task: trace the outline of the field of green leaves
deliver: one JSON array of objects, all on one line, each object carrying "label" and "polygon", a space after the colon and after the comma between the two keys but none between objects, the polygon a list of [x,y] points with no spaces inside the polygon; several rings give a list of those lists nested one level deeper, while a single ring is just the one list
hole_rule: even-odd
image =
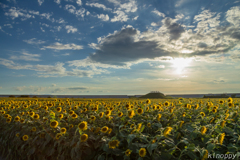
[{"label": "field of green leaves", "polygon": [[160,159],[167,160],[186,160],[190,159],[203,160],[208,158],[208,155],[217,154],[236,155],[235,160],[240,156],[240,138],[239,99],[235,98],[221,99],[154,99],[150,100],[136,99],[73,99],[35,98],[0,98],[0,156],[9,160],[24,159],[35,160],[71,160],[79,159],[86,160],[123,160],[121,159],[156,160]]}]

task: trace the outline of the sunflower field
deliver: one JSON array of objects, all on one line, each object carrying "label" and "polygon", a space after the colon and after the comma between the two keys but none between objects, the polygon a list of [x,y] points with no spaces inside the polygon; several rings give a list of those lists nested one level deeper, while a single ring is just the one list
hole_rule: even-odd
[{"label": "sunflower field", "polygon": [[0,157],[10,160],[64,160],[68,159],[97,160],[123,160],[121,159],[156,160],[160,159],[167,160],[204,160],[208,158],[208,154],[235,154],[237,160],[240,155],[240,132],[239,99],[235,98],[221,99],[186,99],[182,98],[176,99],[86,99],[23,98],[0,98]]}]

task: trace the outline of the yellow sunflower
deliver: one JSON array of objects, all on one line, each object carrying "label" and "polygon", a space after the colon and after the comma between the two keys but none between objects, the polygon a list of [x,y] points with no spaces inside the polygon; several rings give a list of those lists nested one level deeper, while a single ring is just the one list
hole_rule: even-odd
[{"label": "yellow sunflower", "polygon": [[83,142],[87,141],[88,137],[88,135],[87,134],[83,134],[83,136],[82,134],[80,138],[81,142]]},{"label": "yellow sunflower", "polygon": [[28,135],[24,135],[22,138],[23,141],[27,141],[29,139]]},{"label": "yellow sunflower", "polygon": [[57,118],[62,119],[63,118],[63,114],[61,114],[57,116],[59,117]]},{"label": "yellow sunflower", "polygon": [[53,120],[55,121],[50,122],[50,127],[52,128],[56,128],[58,125],[58,121],[57,121]]},{"label": "yellow sunflower", "polygon": [[109,147],[110,148],[114,149],[119,146],[119,143],[121,143],[117,140],[113,140],[108,143]]},{"label": "yellow sunflower", "polygon": [[74,113],[71,115],[73,119],[75,119],[79,116],[75,113]]},{"label": "yellow sunflower", "polygon": [[148,122],[147,127],[151,127],[151,123],[149,123]]},{"label": "yellow sunflower", "polygon": [[100,112],[102,113],[99,113],[99,117],[102,118],[104,114],[104,112]]},{"label": "yellow sunflower", "polygon": [[56,111],[57,109],[57,112],[61,112],[62,110],[62,108],[61,107],[57,107]]},{"label": "yellow sunflower", "polygon": [[63,135],[61,133],[57,133],[55,139],[57,140]]},{"label": "yellow sunflower", "polygon": [[14,119],[15,122],[18,122],[20,119],[19,115],[18,117],[17,115]]},{"label": "yellow sunflower", "polygon": [[173,128],[169,127],[167,127],[164,131],[164,133],[163,133],[165,137],[170,133]]},{"label": "yellow sunflower", "polygon": [[39,114],[36,114],[32,117],[36,120],[40,118]]},{"label": "yellow sunflower", "polygon": [[101,131],[102,133],[106,133],[107,132],[109,128],[107,126],[103,126],[105,127],[102,127]]},{"label": "yellow sunflower", "polygon": [[126,157],[127,156],[131,156],[130,155],[132,151],[129,149],[128,148],[125,152]]},{"label": "yellow sunflower", "polygon": [[147,98],[146,104],[150,104],[152,102],[148,99]]},{"label": "yellow sunflower", "polygon": [[81,122],[78,126],[79,130],[83,131],[86,130],[87,130],[87,123],[88,122],[85,121]]},{"label": "yellow sunflower", "polygon": [[164,106],[168,107],[170,104],[170,102],[166,101],[165,103],[164,101]]},{"label": "yellow sunflower", "polygon": [[33,127],[31,131],[34,132],[36,132],[36,127]]},{"label": "yellow sunflower", "polygon": [[65,134],[67,130],[66,128],[61,128],[60,132],[63,134]]},{"label": "yellow sunflower", "polygon": [[111,127],[108,131],[108,135],[109,134],[112,132],[112,128]]},{"label": "yellow sunflower", "polygon": [[134,114],[135,116],[134,110],[130,110],[132,111],[128,111],[128,116],[129,118],[133,118]]},{"label": "yellow sunflower", "polygon": [[121,113],[120,111],[118,114],[118,117],[122,117],[123,115],[122,111]]},{"label": "yellow sunflower", "polygon": [[137,111],[137,112],[139,115],[143,114],[143,109],[142,108],[138,108]]},{"label": "yellow sunflower", "polygon": [[142,157],[145,157],[146,155],[146,149],[145,148],[141,148],[139,151],[139,155]]},{"label": "yellow sunflower", "polygon": [[91,116],[91,120],[94,121],[96,120],[96,117],[95,116]]},{"label": "yellow sunflower", "polygon": [[7,118],[6,122],[9,123],[11,122],[11,118]]},{"label": "yellow sunflower", "polygon": [[201,114],[204,118],[205,114],[204,112],[200,112],[200,116]]},{"label": "yellow sunflower", "polygon": [[202,135],[206,133],[207,129],[204,125],[202,128],[201,126],[201,133]]},{"label": "yellow sunflower", "polygon": [[111,110],[107,110],[105,114],[107,115],[105,116],[110,116],[111,114]]},{"label": "yellow sunflower", "polygon": [[222,145],[225,135],[225,133],[223,133],[219,136],[218,140],[221,145]]}]

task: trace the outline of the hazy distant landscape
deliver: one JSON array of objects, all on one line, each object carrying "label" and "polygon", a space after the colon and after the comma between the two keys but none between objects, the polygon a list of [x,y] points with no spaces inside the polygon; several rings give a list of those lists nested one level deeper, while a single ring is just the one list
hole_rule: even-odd
[{"label": "hazy distant landscape", "polygon": [[[51,97],[52,98],[135,98],[133,97],[138,98],[144,95],[27,95],[32,98],[32,97],[45,98]],[[215,96],[228,95],[226,96],[230,97],[233,95],[235,95],[236,99],[237,97],[240,98],[240,93],[223,93],[225,94],[220,93],[222,94],[175,94],[167,95],[165,96],[170,96],[174,98],[180,98],[178,97],[187,98],[203,98],[204,96]],[[21,97],[21,95],[0,95],[0,97],[8,97],[10,96]]]}]

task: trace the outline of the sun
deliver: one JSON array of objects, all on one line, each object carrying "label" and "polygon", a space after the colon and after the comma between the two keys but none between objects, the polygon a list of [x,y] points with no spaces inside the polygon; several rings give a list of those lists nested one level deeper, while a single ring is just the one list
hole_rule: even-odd
[{"label": "sun", "polygon": [[192,59],[188,58],[174,58],[176,59],[172,59],[171,62],[173,64],[172,67],[175,68],[176,68],[176,73],[178,74],[182,74],[185,67],[186,68],[191,63]]}]

